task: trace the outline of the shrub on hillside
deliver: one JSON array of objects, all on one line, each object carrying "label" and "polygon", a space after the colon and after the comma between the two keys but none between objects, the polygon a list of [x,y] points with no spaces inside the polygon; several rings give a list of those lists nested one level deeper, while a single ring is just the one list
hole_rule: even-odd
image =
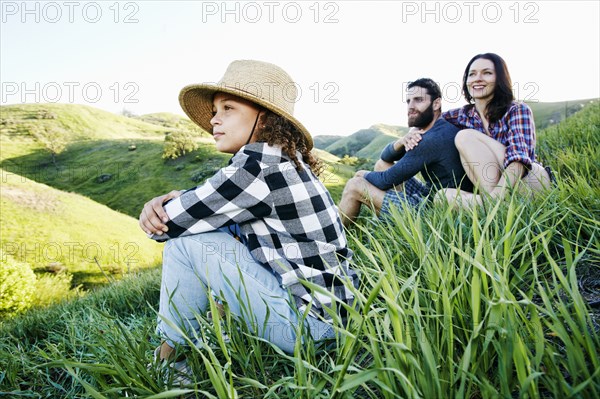
[{"label": "shrub on hillside", "polygon": [[38,127],[30,128],[30,133],[38,142],[44,146],[47,151],[51,154],[54,166],[57,167],[56,160],[56,156],[61,153],[66,149],[67,143],[68,132],[61,128],[53,126],[42,126]]},{"label": "shrub on hillside", "polygon": [[82,294],[80,285],[72,289],[72,283],[73,275],[65,272],[60,272],[56,274],[50,274],[46,273],[39,276],[35,284],[36,292],[32,301],[32,306],[35,307],[45,306],[60,302],[64,300],[79,296]]},{"label": "shrub on hillside", "polygon": [[36,277],[29,264],[16,261],[15,259],[5,254],[0,249],[0,319],[11,317],[29,308],[33,302],[33,296],[36,285]]},{"label": "shrub on hillside", "polygon": [[164,148],[162,157],[163,159],[167,158],[174,159],[193,151],[197,149],[198,145],[194,137],[190,132],[184,131],[174,131],[166,134]]}]

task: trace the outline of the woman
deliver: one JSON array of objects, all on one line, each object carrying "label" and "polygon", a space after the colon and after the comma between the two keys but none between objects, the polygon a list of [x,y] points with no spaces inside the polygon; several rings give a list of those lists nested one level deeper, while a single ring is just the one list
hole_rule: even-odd
[{"label": "woman", "polygon": [[[184,337],[173,325],[179,326],[191,337],[199,328],[195,315],[206,310],[211,289],[226,302],[231,312],[244,319],[256,333],[289,353],[293,353],[300,316],[308,310],[305,323],[314,341],[333,337],[331,317],[326,310],[334,305],[330,296],[316,293],[302,283],[309,282],[333,294],[341,301],[349,303],[354,299],[350,287],[357,287],[357,276],[347,265],[353,253],[348,249],[342,225],[332,198],[316,176],[320,165],[311,154],[312,138],[304,126],[292,116],[296,99],[295,86],[288,74],[276,65],[257,61],[233,61],[219,83],[190,85],[182,89],[179,98],[181,106],[192,121],[213,134],[217,150],[234,155],[229,164],[200,186],[184,192],[174,191],[147,202],[140,216],[140,227],[156,241],[165,241],[158,330],[164,341],[155,353],[162,360],[172,360],[175,345],[185,343]],[[172,367],[185,373],[189,371],[184,363],[176,362]]]},{"label": "woman", "polygon": [[[463,75],[463,94],[469,104],[461,108],[448,111],[441,115],[449,122],[462,129],[454,139],[467,175],[472,182],[479,186],[479,190],[493,198],[502,197],[521,180],[533,193],[549,186],[551,177],[549,168],[544,168],[536,161],[535,148],[535,128],[532,112],[526,104],[514,101],[511,79],[505,61],[494,53],[478,54],[470,60]],[[482,197],[453,189],[444,189],[447,200],[454,201],[460,193],[460,201],[468,204],[481,203]]]}]

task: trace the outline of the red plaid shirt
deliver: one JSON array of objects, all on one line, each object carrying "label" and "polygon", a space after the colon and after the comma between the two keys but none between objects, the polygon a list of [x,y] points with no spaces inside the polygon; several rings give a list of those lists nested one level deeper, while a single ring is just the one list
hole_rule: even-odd
[{"label": "red plaid shirt", "polygon": [[[488,127],[489,132],[489,136],[503,144],[506,148],[504,163],[505,169],[511,162],[520,162],[528,168],[530,168],[532,163],[536,161],[535,154],[535,126],[532,111],[526,104],[522,103],[513,102],[502,118],[494,123],[490,123]],[[467,105],[463,107],[447,111],[441,114],[446,120],[461,129],[474,129],[486,134],[483,123],[479,114],[473,105]]]}]

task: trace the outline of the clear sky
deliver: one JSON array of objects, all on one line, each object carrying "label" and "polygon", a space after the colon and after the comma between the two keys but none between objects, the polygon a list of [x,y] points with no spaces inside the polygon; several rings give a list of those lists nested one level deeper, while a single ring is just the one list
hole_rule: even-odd
[{"label": "clear sky", "polygon": [[407,125],[403,93],[406,83],[421,77],[431,77],[442,85],[445,109],[461,106],[460,81],[466,64],[474,54],[494,51],[506,60],[512,77],[516,96],[523,100],[548,102],[600,97],[600,1],[227,1],[1,1],[0,5],[1,16],[0,55],[1,104],[52,102],[85,104],[114,112],[126,109],[135,113],[170,112],[182,114],[177,100],[179,90],[186,84],[219,80],[229,63],[236,59],[256,59],[272,62],[284,68],[296,82],[301,94],[296,106],[296,115],[314,135],[325,134],[347,135],[376,123]]}]

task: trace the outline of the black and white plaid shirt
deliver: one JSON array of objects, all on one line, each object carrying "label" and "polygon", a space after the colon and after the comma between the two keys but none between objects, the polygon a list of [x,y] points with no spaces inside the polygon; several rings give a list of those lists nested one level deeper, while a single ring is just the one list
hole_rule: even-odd
[{"label": "black and white plaid shirt", "polygon": [[346,238],[337,209],[328,191],[305,163],[300,174],[293,163],[277,146],[270,146],[265,143],[253,143],[245,146],[232,158],[229,165],[222,169],[200,186],[186,191],[178,198],[172,200],[164,206],[170,219],[167,234],[151,236],[159,242],[172,238],[212,231],[224,226],[238,224],[245,243],[255,260],[271,270],[278,278],[282,286],[290,290],[300,311],[304,311],[308,303],[312,303],[312,310],[330,320],[322,306],[332,306],[329,297],[315,292],[310,292],[300,281],[305,280],[325,288],[346,303],[350,303],[354,296],[344,283],[358,287],[358,276],[348,265],[353,253],[347,246]]}]

